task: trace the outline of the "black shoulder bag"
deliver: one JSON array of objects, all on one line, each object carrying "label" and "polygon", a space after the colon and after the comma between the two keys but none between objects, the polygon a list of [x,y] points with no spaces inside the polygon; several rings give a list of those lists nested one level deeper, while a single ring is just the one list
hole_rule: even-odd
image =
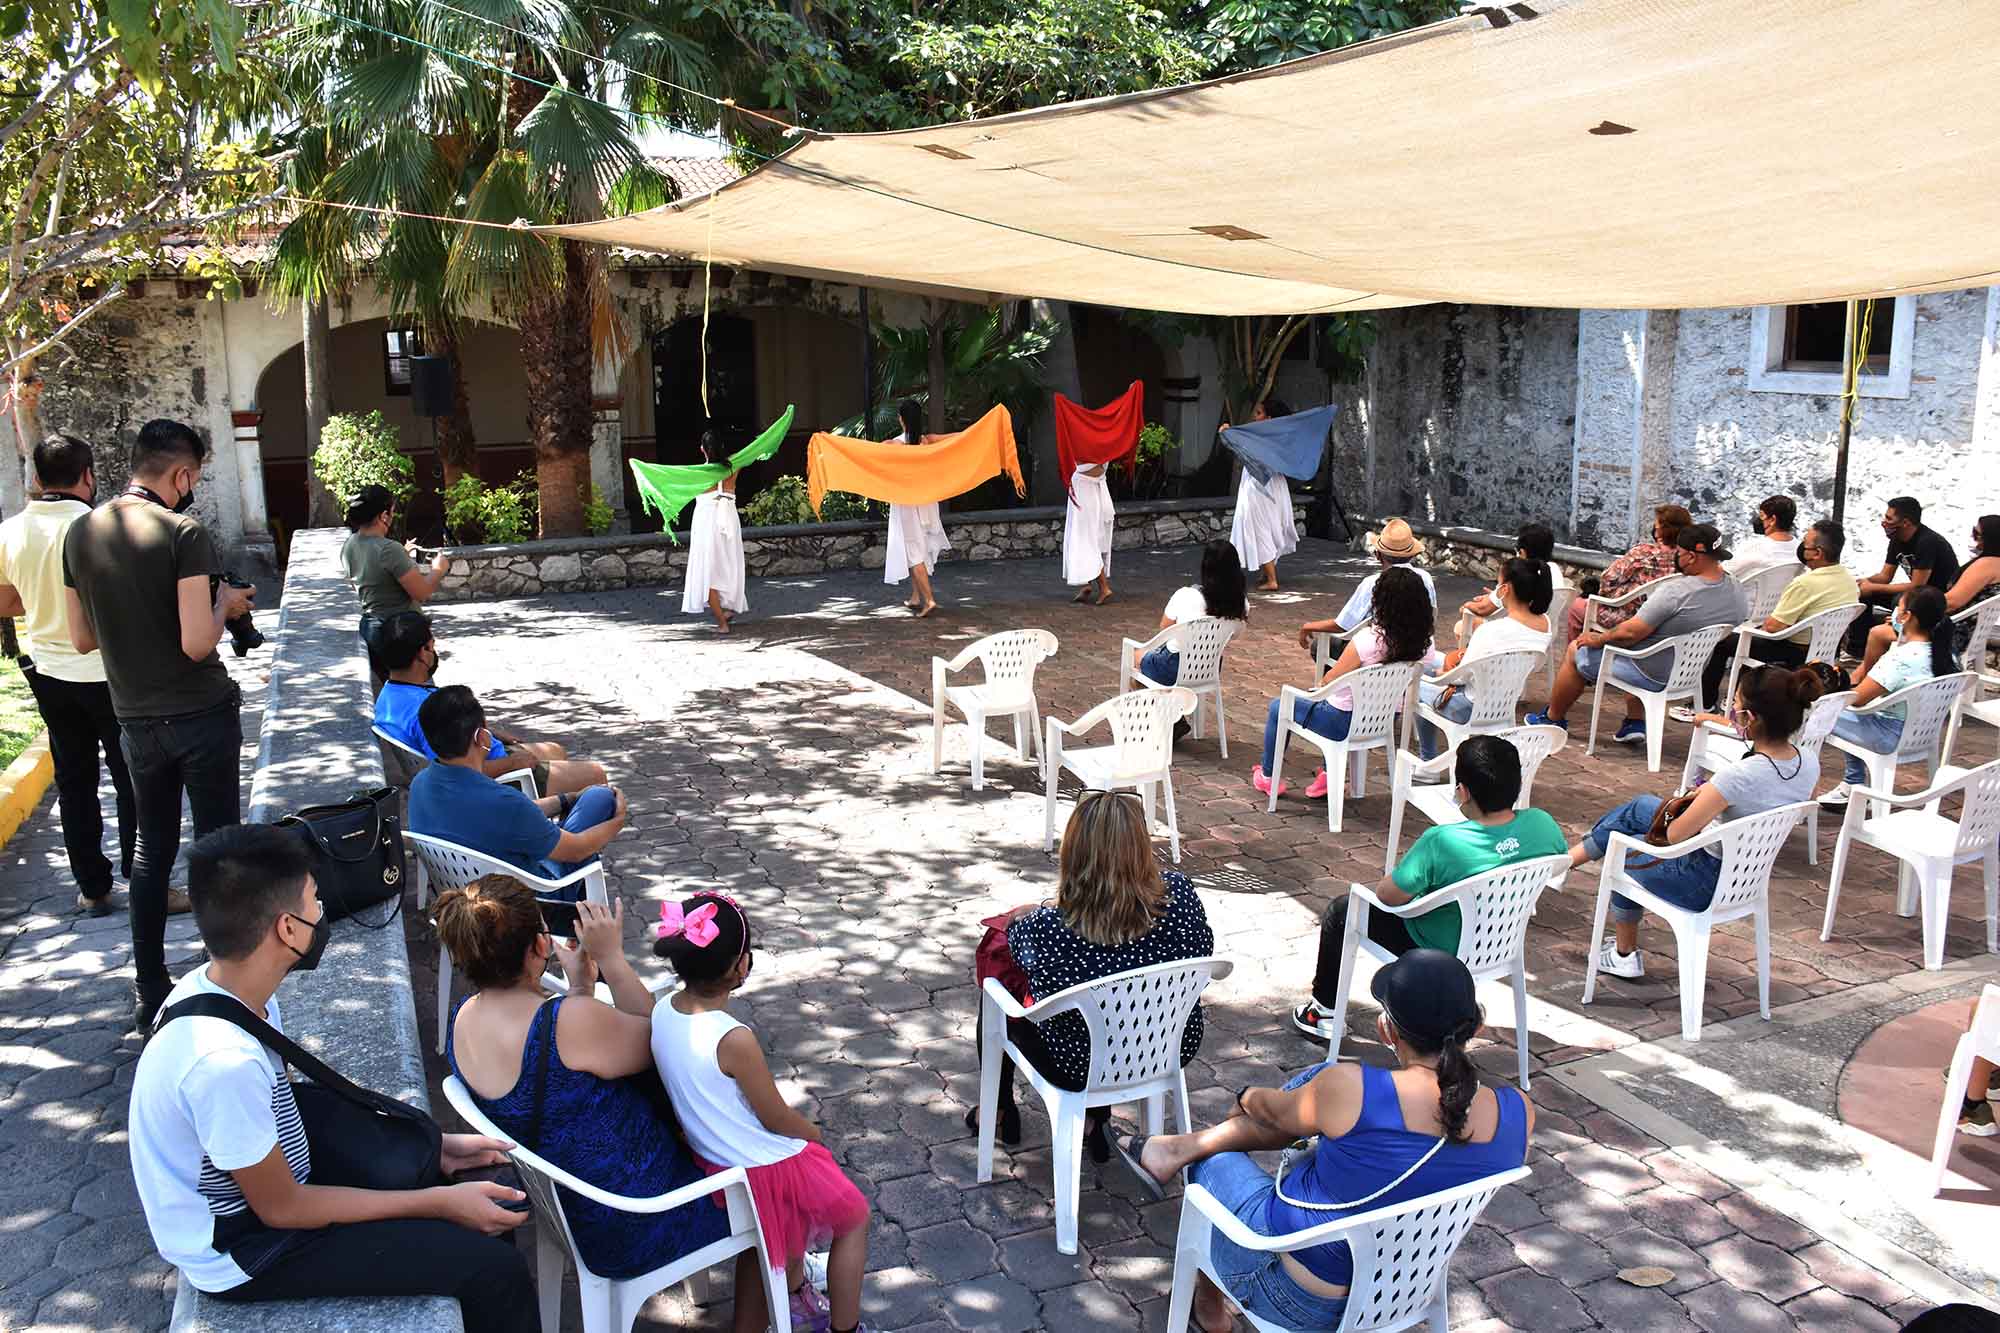
[{"label": "black shoulder bag", "polygon": [[[397,919],[405,876],[405,852],[401,834],[400,797],[394,788],[386,787],[358,793],[346,802],[310,807],[279,819],[279,825],[298,828],[312,852],[312,875],[329,921],[355,916],[359,924],[379,930]],[[393,899],[393,905],[379,921],[357,916],[362,909]]]},{"label": "black shoulder bag", "polygon": [[312,1184],[383,1190],[420,1189],[447,1183],[441,1164],[441,1130],[429,1115],[398,1100],[354,1084],[317,1059],[234,998],[203,993],[175,1003],[160,1013],[159,1026],[184,1016],[208,1016],[235,1024],[308,1078],[310,1083],[294,1082],[292,1089],[310,1147]]}]

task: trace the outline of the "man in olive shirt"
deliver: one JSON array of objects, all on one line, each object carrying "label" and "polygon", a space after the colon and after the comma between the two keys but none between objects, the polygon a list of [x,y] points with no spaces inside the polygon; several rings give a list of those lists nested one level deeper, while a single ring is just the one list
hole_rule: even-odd
[{"label": "man in olive shirt", "polygon": [[71,641],[78,652],[101,652],[137,807],[137,843],[128,889],[137,987],[135,1025],[144,1034],[172,985],[163,956],[169,874],[179,851],[181,801],[185,790],[196,838],[241,819],[239,692],[216,651],[227,621],[249,609],[250,591],[213,582],[222,571],[211,537],[199,521],[187,515],[208,449],[191,428],[166,419],[147,422],[132,449],[130,489],[69,527],[63,558]]}]

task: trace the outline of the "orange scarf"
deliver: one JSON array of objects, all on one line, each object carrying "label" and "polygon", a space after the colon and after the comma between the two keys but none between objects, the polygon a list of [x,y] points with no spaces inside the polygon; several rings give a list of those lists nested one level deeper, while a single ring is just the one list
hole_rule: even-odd
[{"label": "orange scarf", "polygon": [[810,503],[817,514],[827,491],[842,491],[893,504],[918,505],[953,498],[998,475],[1011,479],[1017,496],[1026,494],[1009,413],[1004,405],[998,405],[962,432],[935,437],[922,444],[871,441],[820,432],[811,436],[808,446],[807,479]]}]

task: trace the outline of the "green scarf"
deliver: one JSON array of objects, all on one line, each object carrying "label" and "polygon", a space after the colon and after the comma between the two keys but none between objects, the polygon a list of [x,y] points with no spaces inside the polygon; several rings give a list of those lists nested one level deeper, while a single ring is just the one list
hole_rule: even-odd
[{"label": "green scarf", "polygon": [[668,539],[678,545],[673,529],[683,509],[699,495],[717,486],[731,474],[774,455],[785,440],[794,415],[794,407],[789,404],[781,416],[746,446],[731,456],[727,463],[691,465],[662,465],[634,459],[630,461],[644,508],[661,516]]}]

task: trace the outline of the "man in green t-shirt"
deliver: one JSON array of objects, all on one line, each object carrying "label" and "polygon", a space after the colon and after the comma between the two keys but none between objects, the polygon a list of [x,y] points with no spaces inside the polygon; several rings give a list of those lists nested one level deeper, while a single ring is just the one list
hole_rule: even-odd
[{"label": "man in green t-shirt", "polygon": [[[1460,881],[1521,860],[1567,853],[1567,843],[1555,819],[1539,809],[1513,810],[1522,785],[1519,752],[1502,736],[1477,735],[1467,738],[1456,751],[1457,799],[1465,821],[1428,828],[1374,891],[1384,903],[1397,907]],[[1311,1037],[1330,1038],[1336,1026],[1337,986],[1347,918],[1345,895],[1329,904],[1322,921],[1317,964],[1310,998],[1294,1010],[1294,1025]],[[1378,911],[1369,913],[1367,934],[1370,941],[1397,955],[1419,947],[1457,952],[1462,913],[1455,903],[1409,919]]]}]

